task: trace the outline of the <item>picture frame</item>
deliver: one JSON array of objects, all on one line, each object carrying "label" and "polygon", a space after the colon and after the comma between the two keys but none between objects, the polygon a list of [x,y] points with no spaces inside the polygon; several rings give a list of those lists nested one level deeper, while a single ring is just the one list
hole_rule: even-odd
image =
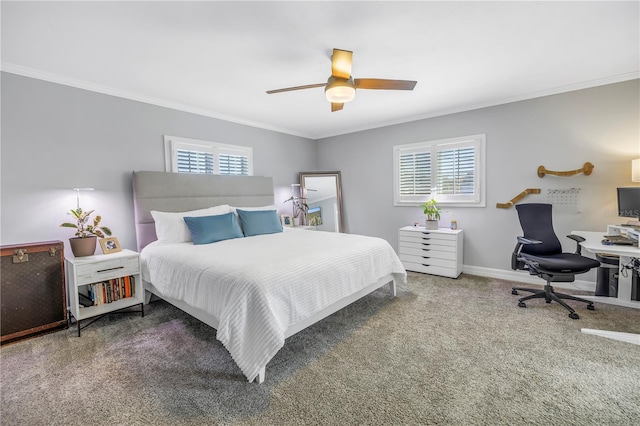
[{"label": "picture frame", "polygon": [[109,237],[111,238],[104,238],[100,239],[100,245],[104,254],[108,254],[113,253],[120,252],[122,249],[119,242],[118,242],[117,238],[113,237]]},{"label": "picture frame", "polygon": [[293,219],[291,215],[287,214],[281,214],[281,218],[282,226],[285,227],[293,227]]},{"label": "picture frame", "polygon": [[318,226],[323,224],[322,219],[322,215],[321,208],[320,206],[316,206],[314,207],[310,207],[307,212],[307,224],[313,226]]}]

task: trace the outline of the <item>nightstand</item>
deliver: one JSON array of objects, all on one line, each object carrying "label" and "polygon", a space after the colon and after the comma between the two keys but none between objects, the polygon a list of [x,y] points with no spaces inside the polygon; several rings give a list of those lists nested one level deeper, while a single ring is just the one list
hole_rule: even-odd
[{"label": "nightstand", "polygon": [[[80,337],[82,329],[94,322],[97,318],[81,327],[81,321],[89,318],[100,317],[109,313],[121,313],[140,312],[144,318],[144,294],[140,272],[139,253],[129,250],[123,250],[117,253],[71,258],[66,258],[65,262],[69,296],[70,311],[77,323],[78,336]],[[138,305],[140,306],[140,311],[120,311]]]}]

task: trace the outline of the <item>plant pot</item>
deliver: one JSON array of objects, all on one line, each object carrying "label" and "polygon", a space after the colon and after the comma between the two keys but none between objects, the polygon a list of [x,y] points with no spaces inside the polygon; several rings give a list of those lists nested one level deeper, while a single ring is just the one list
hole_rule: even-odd
[{"label": "plant pot", "polygon": [[437,230],[438,228],[438,220],[426,220],[425,223],[425,228],[428,230]]},{"label": "plant pot", "polygon": [[97,237],[95,236],[88,237],[82,238],[77,237],[71,238],[69,240],[72,252],[75,257],[81,257],[94,255],[96,249]]}]

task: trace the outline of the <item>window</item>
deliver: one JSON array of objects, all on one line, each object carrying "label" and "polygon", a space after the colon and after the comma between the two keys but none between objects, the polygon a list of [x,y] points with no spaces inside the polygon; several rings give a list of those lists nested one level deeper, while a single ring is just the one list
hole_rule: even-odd
[{"label": "window", "polygon": [[433,198],[440,204],[445,204],[451,206],[464,206],[485,207],[485,195],[484,184],[485,178],[484,155],[486,135],[482,134],[464,137],[411,144],[394,146],[394,205],[401,206],[406,205],[415,206]]},{"label": "window", "polygon": [[251,147],[224,144],[170,136],[164,136],[165,149],[166,171],[182,173],[195,173],[229,175],[253,175],[252,151]]}]

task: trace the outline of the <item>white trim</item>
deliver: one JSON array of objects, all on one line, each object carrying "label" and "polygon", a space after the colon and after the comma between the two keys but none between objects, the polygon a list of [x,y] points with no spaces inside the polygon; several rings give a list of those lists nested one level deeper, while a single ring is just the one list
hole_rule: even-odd
[{"label": "white trim", "polygon": [[[463,273],[467,274],[499,279],[530,284],[544,285],[545,281],[524,271],[503,270],[499,269],[474,266],[470,265],[463,265]],[[596,286],[596,282],[577,280],[573,282],[557,282],[552,283],[554,288],[559,288],[573,290],[595,292]]]},{"label": "white trim", "polygon": [[626,81],[640,78],[640,71],[628,73],[556,87],[505,98],[426,113],[378,123],[374,126],[356,126],[337,133],[315,134],[302,133],[289,129],[246,120],[220,113],[167,100],[113,88],[102,85],[34,69],[3,61],[0,65],[0,71],[55,83],[141,102],[191,113],[258,128],[316,140],[351,133],[421,120],[521,101]]},{"label": "white trim", "polygon": [[582,333],[594,335],[611,339],[629,343],[637,345],[640,345],[640,335],[631,333],[618,332],[612,331],[582,328],[581,331]]}]

